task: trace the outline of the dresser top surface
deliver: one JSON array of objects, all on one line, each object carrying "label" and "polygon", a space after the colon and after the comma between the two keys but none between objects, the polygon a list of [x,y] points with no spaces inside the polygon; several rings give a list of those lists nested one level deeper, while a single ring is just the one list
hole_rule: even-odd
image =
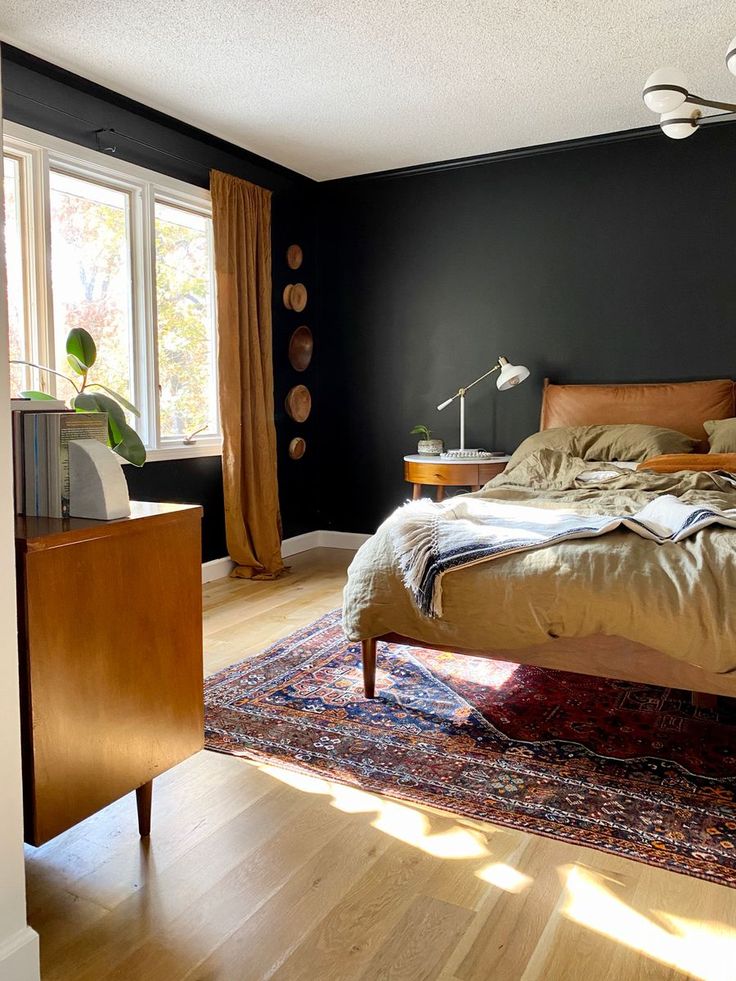
[{"label": "dresser top surface", "polygon": [[184,512],[195,513],[201,518],[202,509],[199,505],[130,501],[131,513],[129,517],[107,521],[82,518],[68,518],[64,519],[41,516],[15,515],[15,536],[16,544],[30,550],[48,547],[52,545],[122,534],[132,530],[131,525],[138,527],[142,522],[149,521],[157,522],[175,520],[183,516]]}]

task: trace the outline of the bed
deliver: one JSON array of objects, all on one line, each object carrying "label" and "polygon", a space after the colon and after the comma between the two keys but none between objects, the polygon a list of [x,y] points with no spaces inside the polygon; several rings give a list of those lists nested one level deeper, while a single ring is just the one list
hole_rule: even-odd
[{"label": "bed", "polygon": [[[374,698],[379,641],[387,641],[692,691],[695,704],[710,706],[718,695],[736,696],[736,604],[727,602],[728,591],[736,585],[736,532],[731,529],[710,529],[664,552],[652,542],[627,540],[624,530],[600,539],[566,542],[536,551],[510,555],[451,573],[443,585],[443,617],[433,620],[421,613],[403,583],[384,525],[357,554],[349,570],[344,599],[344,625],[348,639],[361,642],[365,695]],[[686,433],[701,443],[692,455],[672,457],[660,456],[638,465],[652,480],[670,475],[673,487],[695,479],[691,474],[705,470],[736,470],[736,456],[708,454],[704,421],[736,416],[732,380],[642,385],[555,385],[544,382],[540,429],[599,424],[642,424],[660,426]],[[508,499],[509,489],[502,474],[478,493]],[[519,497],[534,493],[527,488],[510,488]],[[554,491],[552,501],[568,499],[563,491]],[[736,506],[736,489],[730,507]]]}]

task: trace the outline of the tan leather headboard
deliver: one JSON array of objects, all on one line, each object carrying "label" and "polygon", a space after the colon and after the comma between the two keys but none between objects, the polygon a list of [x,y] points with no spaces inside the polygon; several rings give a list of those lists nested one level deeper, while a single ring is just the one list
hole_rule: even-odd
[{"label": "tan leather headboard", "polygon": [[541,430],[559,427],[600,424],[622,424],[633,423],[653,425],[676,430],[702,441],[708,440],[703,425],[706,420],[730,418],[736,415],[734,400],[734,381],[728,380],[642,384],[601,385],[562,385],[552,384],[545,380],[540,423]]}]

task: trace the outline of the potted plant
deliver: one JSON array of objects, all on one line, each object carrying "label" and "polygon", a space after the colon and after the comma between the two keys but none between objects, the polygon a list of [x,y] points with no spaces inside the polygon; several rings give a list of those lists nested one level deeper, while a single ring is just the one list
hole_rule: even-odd
[{"label": "potted plant", "polygon": [[[101,383],[89,382],[88,373],[98,359],[96,345],[90,334],[82,328],[74,328],[68,332],[66,344],[67,361],[76,379],[46,366],[23,360],[10,360],[12,364],[27,365],[65,379],[77,393],[70,399],[70,407],[77,412],[106,412],[108,417],[108,444],[113,451],[135,466],[143,466],[146,458],[146,450],[139,436],[126,420],[125,409],[136,416],[140,415],[139,410],[121,395]],[[33,390],[20,393],[23,397],[40,401],[52,399],[46,392]]]},{"label": "potted plant", "polygon": [[411,435],[417,435],[422,437],[418,442],[418,453],[421,455],[436,456],[442,452],[444,446],[443,439],[433,438],[432,432],[426,425],[416,425],[411,431]]}]

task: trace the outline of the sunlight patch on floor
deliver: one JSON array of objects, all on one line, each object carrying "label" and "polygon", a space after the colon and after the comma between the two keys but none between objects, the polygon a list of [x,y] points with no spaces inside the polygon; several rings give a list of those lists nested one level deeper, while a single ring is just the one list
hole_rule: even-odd
[{"label": "sunlight patch on floor", "polygon": [[[371,825],[377,830],[437,858],[449,860],[493,859],[488,839],[495,831],[491,828],[484,832],[458,823],[439,831],[433,831],[431,817],[422,811],[409,805],[385,799],[376,794],[309,774],[255,761],[247,761],[253,766],[272,777],[304,793],[331,796],[331,806],[348,814],[376,813]],[[511,893],[518,893],[527,888],[533,880],[505,863],[491,861],[472,874],[498,888]],[[453,820],[448,816],[435,818],[445,823]]]},{"label": "sunlight patch on floor", "polygon": [[372,823],[373,827],[395,838],[438,858],[451,859],[467,859],[483,857],[489,855],[485,837],[478,832],[456,825],[448,830],[431,834],[431,822],[426,815],[407,806],[375,798],[379,806],[379,815]]},{"label": "sunlight patch on floor", "polygon": [[477,877],[507,892],[514,893],[520,893],[529,887],[533,882],[532,878],[503,862],[496,862],[486,866],[475,873]]},{"label": "sunlight patch on floor", "polygon": [[660,910],[650,911],[658,922],[632,908],[612,893],[605,885],[606,877],[576,865],[560,868],[566,893],[562,914],[579,924],[664,964],[704,981],[733,981],[736,958],[736,931],[724,925],[702,920],[682,918]]}]

